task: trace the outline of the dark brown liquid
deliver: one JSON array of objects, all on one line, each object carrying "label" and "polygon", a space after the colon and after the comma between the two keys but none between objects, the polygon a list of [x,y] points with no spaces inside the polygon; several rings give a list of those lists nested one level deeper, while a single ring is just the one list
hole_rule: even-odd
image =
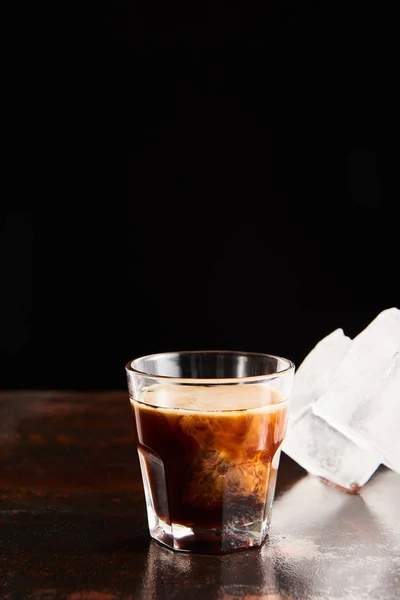
[{"label": "dark brown liquid", "polygon": [[[239,515],[244,524],[259,519],[267,502],[271,479],[276,477],[276,465],[272,466],[272,460],[285,436],[287,417],[286,404],[276,404],[281,398],[275,391],[267,398],[273,405],[262,407],[265,397],[260,396],[260,388],[254,386],[234,386],[242,388],[236,395],[236,405],[251,407],[245,410],[215,410],[216,406],[223,406],[222,390],[202,388],[198,406],[208,408],[213,404],[214,410],[185,410],[181,407],[196,404],[196,389],[191,388],[185,403],[184,392],[181,388],[176,408],[166,408],[172,404],[170,391],[167,400],[157,392],[153,397],[145,396],[143,400],[161,404],[159,408],[137,401],[132,401],[138,434],[138,448],[142,463],[142,468],[146,470],[155,512],[165,523],[182,525],[195,529],[218,529]],[[232,389],[227,400],[232,406]]]}]

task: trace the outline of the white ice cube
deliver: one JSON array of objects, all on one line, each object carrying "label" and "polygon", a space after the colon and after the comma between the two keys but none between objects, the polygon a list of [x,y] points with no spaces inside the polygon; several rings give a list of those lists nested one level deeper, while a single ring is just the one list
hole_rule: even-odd
[{"label": "white ice cube", "polygon": [[295,423],[289,430],[281,449],[311,474],[319,476],[347,489],[353,490],[364,485],[380,465],[380,459],[373,453],[363,450],[319,417],[313,414],[310,407]]},{"label": "white ice cube", "polygon": [[333,376],[335,371],[348,351],[351,344],[351,339],[344,335],[343,329],[337,329],[319,341],[316,345],[306,357],[298,368],[295,375],[290,410],[290,426],[292,426],[310,406],[327,388]]},{"label": "white ice cube", "polygon": [[380,313],[353,341],[344,359],[336,370],[329,385],[312,406],[313,414],[322,418],[333,427],[360,447],[378,453],[386,465],[400,472],[400,439],[399,435],[400,419],[400,310],[392,308]]}]

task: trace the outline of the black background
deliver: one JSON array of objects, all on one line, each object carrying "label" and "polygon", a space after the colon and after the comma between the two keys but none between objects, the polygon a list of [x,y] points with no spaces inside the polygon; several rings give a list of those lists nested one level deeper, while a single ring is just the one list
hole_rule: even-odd
[{"label": "black background", "polygon": [[60,7],[40,25],[18,55],[18,67],[11,70],[16,88],[11,88],[13,139],[21,156],[15,169],[13,193],[1,203],[0,242],[0,388],[125,388],[124,363],[142,354],[168,350],[217,348],[261,351],[284,355],[299,364],[316,342],[338,326],[354,337],[384,308],[400,305],[399,280],[398,72],[396,20],[391,8],[354,2],[275,2],[257,9],[245,3],[213,1],[199,6],[150,2],[138,4],[120,1],[87,14]]}]

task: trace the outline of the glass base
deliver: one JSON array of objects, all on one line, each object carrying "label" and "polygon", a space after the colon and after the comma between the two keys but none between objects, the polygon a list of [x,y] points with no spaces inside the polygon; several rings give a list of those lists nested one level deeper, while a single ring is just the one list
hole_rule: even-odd
[{"label": "glass base", "polygon": [[[261,546],[267,535],[269,528],[276,481],[279,456],[279,450],[275,455],[265,487],[266,496],[264,502],[256,504],[250,496],[234,503],[227,493],[217,519],[214,517],[214,527],[204,526],[205,519],[199,507],[198,514],[192,508],[190,525],[184,525],[175,522],[170,517],[169,500],[163,463],[157,455],[143,448],[139,448],[139,455],[142,472],[150,537],[175,551],[211,554],[227,553]],[[199,525],[191,525],[196,519]]]},{"label": "glass base", "polygon": [[152,538],[171,549],[182,552],[190,552],[208,554],[214,554],[227,553],[261,546],[268,534],[268,525],[261,522],[252,523],[241,529],[217,530],[208,530],[196,529],[176,524],[169,525],[160,519],[156,519],[157,525],[149,530]]}]

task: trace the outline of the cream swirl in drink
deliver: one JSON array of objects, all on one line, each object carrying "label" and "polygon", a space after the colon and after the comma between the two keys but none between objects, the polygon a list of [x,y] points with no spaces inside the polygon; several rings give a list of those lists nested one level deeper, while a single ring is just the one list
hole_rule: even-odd
[{"label": "cream swirl in drink", "polygon": [[196,536],[196,530],[222,530],[232,518],[232,529],[255,522],[263,522],[272,502],[279,459],[279,449],[286,432],[288,409],[287,401],[279,392],[261,383],[249,383],[238,385],[222,384],[216,380],[216,385],[155,385],[144,390],[140,398],[131,399],[137,426],[139,455],[149,488],[147,495],[151,500],[155,514],[164,522],[170,525],[190,527]]}]

